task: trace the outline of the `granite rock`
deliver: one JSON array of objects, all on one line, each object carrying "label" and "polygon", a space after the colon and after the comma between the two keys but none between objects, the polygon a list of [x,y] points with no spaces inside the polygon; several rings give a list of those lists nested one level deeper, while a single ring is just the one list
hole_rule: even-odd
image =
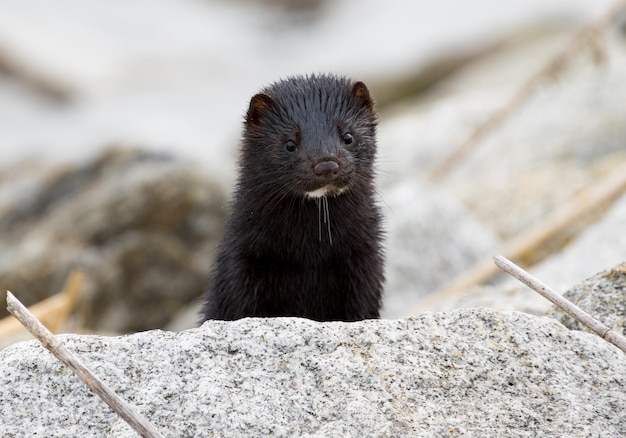
[{"label": "granite rock", "polygon": [[[209,321],[199,328],[177,333],[153,331],[115,338],[69,335],[61,339],[112,388],[147,417],[166,436],[294,436],[315,437],[338,436],[622,436],[626,419],[626,363],[623,352],[589,333],[569,330],[551,318],[478,309],[425,314],[405,320],[374,320],[351,323],[321,323],[295,318],[245,319],[233,322]],[[14,345],[0,352],[0,421],[5,438],[31,435],[133,437],[129,427],[41,346],[33,341]]]},{"label": "granite rock", "polygon": [[[590,278],[578,284],[563,294],[569,300],[607,326],[626,335],[626,261],[608,270],[601,272]],[[556,307],[552,307],[546,314],[557,319],[570,329],[579,330],[588,330],[585,326]]]}]

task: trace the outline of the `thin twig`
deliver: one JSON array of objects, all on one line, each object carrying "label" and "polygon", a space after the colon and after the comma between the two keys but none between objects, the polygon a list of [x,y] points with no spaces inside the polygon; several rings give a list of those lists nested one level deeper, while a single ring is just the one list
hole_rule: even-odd
[{"label": "thin twig", "polygon": [[517,279],[550,301],[566,313],[586,326],[602,338],[616,346],[626,353],[626,338],[595,319],[590,315],[536,278],[521,268],[502,256],[495,256],[493,259],[496,265],[505,272]]},{"label": "thin twig", "polygon": [[556,55],[536,73],[527,80],[509,100],[474,129],[464,142],[457,146],[433,171],[429,177],[430,181],[435,182],[442,180],[463,157],[468,154],[470,150],[490,132],[500,125],[536,91],[540,85],[554,80],[565,68],[569,59],[583,48],[591,46],[595,60],[602,58],[598,44],[593,44],[603,30],[618,16],[626,10],[626,0],[621,0],[614,4],[604,15],[590,23],[577,33],[566,47]]},{"label": "thin twig", "polygon": [[75,356],[44,326],[40,323],[18,299],[12,293],[7,291],[7,310],[17,318],[54,356],[67,366],[123,419],[144,438],[162,438],[161,434],[129,404],[118,396],[114,391],[109,388]]}]

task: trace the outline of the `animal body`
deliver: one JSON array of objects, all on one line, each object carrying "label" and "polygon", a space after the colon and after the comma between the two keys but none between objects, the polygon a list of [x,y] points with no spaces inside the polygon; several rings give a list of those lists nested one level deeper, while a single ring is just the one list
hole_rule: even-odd
[{"label": "animal body", "polygon": [[372,98],[364,83],[330,75],[296,76],[276,82],[252,97],[246,116],[240,155],[238,179],[223,240],[218,250],[204,304],[203,319],[235,320],[244,317],[273,317],[284,316],[303,317],[321,321],[341,320],[352,321],[379,317],[384,276],[383,269],[381,214],[375,200],[376,115]]}]

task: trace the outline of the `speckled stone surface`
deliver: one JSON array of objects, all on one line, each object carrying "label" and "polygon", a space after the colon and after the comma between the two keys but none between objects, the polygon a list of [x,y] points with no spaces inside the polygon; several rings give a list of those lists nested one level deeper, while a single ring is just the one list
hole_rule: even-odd
[{"label": "speckled stone surface", "polygon": [[[250,319],[233,322],[208,322],[201,328],[179,333],[154,331],[116,338],[85,336],[64,336],[67,346],[81,357],[103,380],[142,412],[168,437],[227,436],[297,436],[314,437],[347,436],[623,436],[626,419],[626,358],[621,351],[591,334],[569,330],[551,318],[479,309],[467,309],[441,313],[425,314],[412,319],[368,321],[353,323],[320,323],[299,319]],[[16,344],[0,353],[0,423],[3,437],[42,436],[134,436],[127,425],[36,342]]]},{"label": "speckled stone surface", "polygon": [[[626,335],[626,262],[599,273],[575,286],[562,295],[607,326]],[[588,330],[581,323],[575,320],[554,306],[546,314],[557,319],[570,329],[579,330]]]}]

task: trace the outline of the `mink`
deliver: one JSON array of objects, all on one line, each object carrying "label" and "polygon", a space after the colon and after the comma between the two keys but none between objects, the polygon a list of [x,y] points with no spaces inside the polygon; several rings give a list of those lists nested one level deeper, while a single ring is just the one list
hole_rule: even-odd
[{"label": "mink", "polygon": [[383,234],[381,212],[376,202],[375,171],[377,117],[369,90],[364,83],[332,75],[311,75],[287,78],[268,86],[252,97],[246,114],[239,161],[238,178],[224,237],[218,249],[203,307],[203,319],[233,320],[245,317],[302,317],[320,321],[354,321],[379,317],[384,276]]}]

